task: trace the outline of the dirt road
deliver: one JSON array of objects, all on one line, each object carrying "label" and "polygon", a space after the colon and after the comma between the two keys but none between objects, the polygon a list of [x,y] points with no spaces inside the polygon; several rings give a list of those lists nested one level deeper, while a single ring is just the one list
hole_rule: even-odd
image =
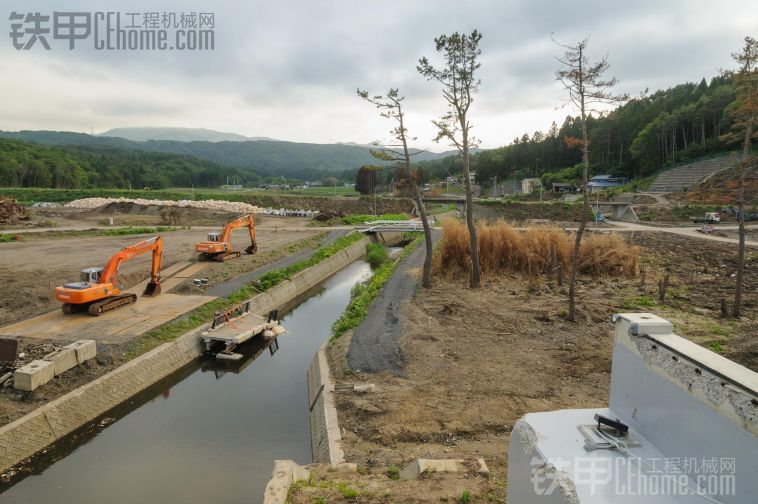
[{"label": "dirt road", "polygon": [[[711,234],[707,234],[697,231],[698,227],[688,226],[678,226],[662,227],[645,225],[645,224],[621,222],[608,220],[607,222],[614,226],[613,230],[620,231],[663,232],[677,235],[728,243],[737,244],[738,240],[734,238],[728,238]],[[758,241],[747,239],[758,231],[758,226],[754,225],[747,225],[747,237],[745,242],[747,246],[758,247]],[[725,226],[718,226],[716,230],[729,231],[733,231],[739,228],[734,225],[727,225]]]}]

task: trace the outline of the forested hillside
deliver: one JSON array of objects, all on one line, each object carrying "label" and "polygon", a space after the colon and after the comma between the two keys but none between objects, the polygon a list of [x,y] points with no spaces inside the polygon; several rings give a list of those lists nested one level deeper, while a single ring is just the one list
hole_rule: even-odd
[{"label": "forested hillside", "polygon": [[[91,135],[69,132],[41,131],[26,131],[12,132],[0,131],[0,138],[24,140],[48,145],[69,146],[110,146],[142,151],[162,152],[192,156],[222,164],[251,170],[263,176],[315,181],[330,176],[336,176],[345,181],[352,181],[358,168],[366,164],[376,164],[380,162],[371,156],[369,148],[362,146],[335,144],[315,144],[265,140],[247,141],[193,141],[187,142],[163,140],[133,141],[123,138]],[[419,159],[433,159],[442,156],[435,153],[425,152],[419,155]]]},{"label": "forested hillside", "polygon": [[238,176],[242,182],[255,183],[259,176],[252,171],[222,165],[188,156],[151,152],[107,146],[72,146],[62,147],[41,145],[29,142],[0,138],[0,186],[11,187],[74,188],[100,187],[105,188],[140,188],[191,187],[217,186],[225,183],[227,177]]},{"label": "forested hillside", "polygon": [[[590,162],[593,173],[606,172],[635,177],[647,175],[668,164],[693,159],[730,148],[720,138],[732,122],[730,113],[736,103],[733,83],[727,77],[715,77],[709,84],[704,79],[698,84],[688,83],[631,100],[610,113],[588,119],[590,146]],[[580,125],[577,118],[567,117],[560,127],[554,122],[546,132],[539,131],[514,139],[508,146],[480,152],[472,156],[472,170],[476,170],[478,182],[488,182],[496,176],[501,180],[511,177],[538,176],[552,171],[546,178],[552,181],[576,179],[580,171],[575,167],[581,160],[581,149],[567,147],[567,139],[581,137]],[[446,174],[460,172],[460,159],[452,158],[421,163],[428,177],[443,178]]]}]

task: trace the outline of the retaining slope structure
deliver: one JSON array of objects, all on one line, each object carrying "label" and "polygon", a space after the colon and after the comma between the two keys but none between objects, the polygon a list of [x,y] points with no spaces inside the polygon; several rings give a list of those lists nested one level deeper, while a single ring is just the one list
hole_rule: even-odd
[{"label": "retaining slope structure", "polygon": [[739,155],[734,154],[729,155],[688,164],[673,168],[662,173],[655,179],[649,190],[651,192],[675,192],[691,188],[709,178],[719,171],[735,166],[739,159]]},{"label": "retaining slope structure", "polygon": [[[126,400],[198,358],[202,353],[199,335],[212,325],[208,323],[146,353],[103,376],[59,398],[0,428],[0,471],[4,471],[15,465],[95,419]],[[262,315],[290,301],[328,278],[341,269],[364,255],[367,237],[300,273],[251,299],[251,312]]]}]

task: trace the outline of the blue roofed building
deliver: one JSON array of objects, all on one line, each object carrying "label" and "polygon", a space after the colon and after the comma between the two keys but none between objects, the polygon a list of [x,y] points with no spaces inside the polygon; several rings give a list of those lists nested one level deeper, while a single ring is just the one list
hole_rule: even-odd
[{"label": "blue roofed building", "polygon": [[629,177],[609,175],[595,175],[588,182],[588,189],[591,193],[594,190],[601,190],[624,185],[629,182]]}]

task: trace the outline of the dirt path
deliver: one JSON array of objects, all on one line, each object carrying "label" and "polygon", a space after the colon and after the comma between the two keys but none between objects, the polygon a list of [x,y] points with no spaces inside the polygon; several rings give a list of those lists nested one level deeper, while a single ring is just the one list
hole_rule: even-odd
[{"label": "dirt path", "polygon": [[[377,373],[386,372],[396,375],[404,375],[404,357],[398,343],[404,329],[401,319],[401,311],[411,300],[419,288],[415,272],[424,265],[425,249],[423,244],[417,247],[396,269],[379,294],[372,304],[365,319],[353,333],[347,357],[349,368],[359,372]],[[435,230],[432,235],[435,243],[439,240],[441,233]]]}]

